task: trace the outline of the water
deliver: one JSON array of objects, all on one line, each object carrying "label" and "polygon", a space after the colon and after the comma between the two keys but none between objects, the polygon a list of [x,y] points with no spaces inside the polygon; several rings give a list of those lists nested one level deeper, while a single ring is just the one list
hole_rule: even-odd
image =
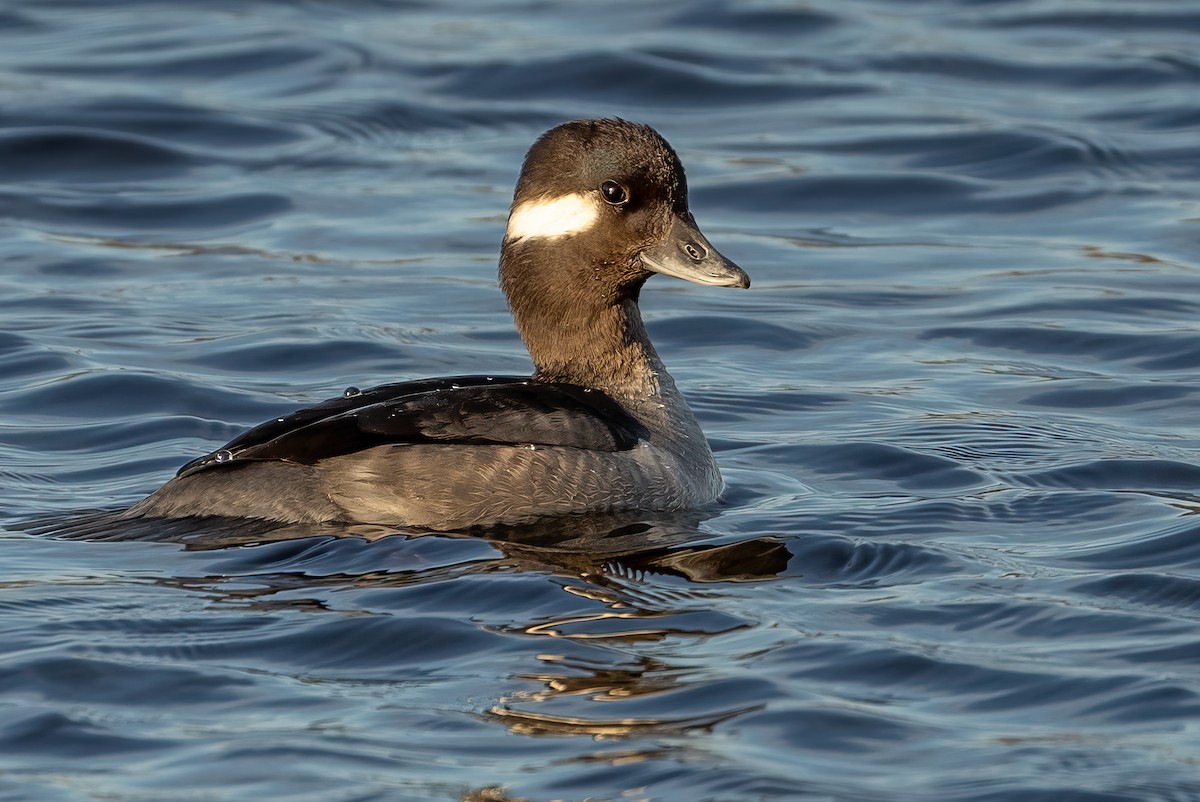
[{"label": "water", "polygon": [[[1200,800],[1200,448],[1198,418],[1200,4],[1174,1],[981,0],[643,3],[208,2],[10,0],[0,11],[0,516],[0,800],[932,800]],[[26,517],[129,504],[245,427],[354,386],[443,374],[524,372],[529,366],[494,282],[496,253],[519,160],[535,135],[566,118],[619,114],[658,126],[689,166],[694,212],[712,242],[754,276],[749,293],[652,280],[642,299],[652,335],[716,447],[730,489],[716,513],[478,537],[390,536],[368,527],[258,544],[65,541],[19,532]]]}]

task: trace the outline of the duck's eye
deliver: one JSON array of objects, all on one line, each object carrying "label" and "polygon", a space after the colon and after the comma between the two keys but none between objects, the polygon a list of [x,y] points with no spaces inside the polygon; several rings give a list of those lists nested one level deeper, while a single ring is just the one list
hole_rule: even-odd
[{"label": "duck's eye", "polygon": [[610,204],[617,205],[624,203],[628,200],[628,194],[624,187],[618,182],[611,180],[607,180],[601,184],[600,190],[605,201]]}]

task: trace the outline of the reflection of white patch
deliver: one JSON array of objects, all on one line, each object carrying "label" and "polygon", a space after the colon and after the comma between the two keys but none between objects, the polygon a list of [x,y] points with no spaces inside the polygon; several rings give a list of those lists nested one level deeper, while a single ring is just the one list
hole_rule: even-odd
[{"label": "reflection of white patch", "polygon": [[561,196],[524,202],[511,211],[505,238],[510,242],[528,238],[551,238],[580,233],[590,228],[599,218],[599,199],[596,193],[574,193]]}]

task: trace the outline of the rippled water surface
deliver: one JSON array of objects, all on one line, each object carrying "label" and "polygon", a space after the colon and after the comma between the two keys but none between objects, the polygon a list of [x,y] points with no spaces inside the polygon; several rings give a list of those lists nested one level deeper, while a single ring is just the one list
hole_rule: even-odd
[{"label": "rippled water surface", "polygon": [[[0,8],[0,676],[0,800],[48,800],[1034,800],[1200,800],[1200,203],[1200,4],[1090,0],[509,3],[10,0]],[[310,530],[283,541],[92,542],[27,534],[24,519],[132,504],[188,461],[262,420],[355,386],[436,375],[528,370],[493,274],[510,193],[524,150],[540,131],[573,116],[623,115],[659,127],[688,165],[694,212],[711,240],[755,278],[747,293],[654,279],[642,295],[652,335],[712,439],[730,489],[709,516],[565,523],[487,537]]]}]

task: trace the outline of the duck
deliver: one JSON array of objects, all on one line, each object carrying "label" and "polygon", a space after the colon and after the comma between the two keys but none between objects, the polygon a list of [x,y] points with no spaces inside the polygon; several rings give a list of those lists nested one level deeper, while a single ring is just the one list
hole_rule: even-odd
[{"label": "duck", "polygon": [[711,448],[696,418],[649,339],[638,306],[643,283],[656,274],[714,287],[749,288],[750,276],[709,244],[689,210],[685,170],[673,147],[652,127],[619,118],[573,120],[543,133],[528,150],[518,178],[500,250],[499,283],[535,370],[528,376],[466,375],[390,383],[367,389],[349,388],[342,395],[259,425],[217,449],[186,464],[159,489],[124,512],[124,518],[173,519],[214,516],[295,524],[371,524],[439,531],[522,524],[565,515],[700,509],[715,502],[725,486]]}]

